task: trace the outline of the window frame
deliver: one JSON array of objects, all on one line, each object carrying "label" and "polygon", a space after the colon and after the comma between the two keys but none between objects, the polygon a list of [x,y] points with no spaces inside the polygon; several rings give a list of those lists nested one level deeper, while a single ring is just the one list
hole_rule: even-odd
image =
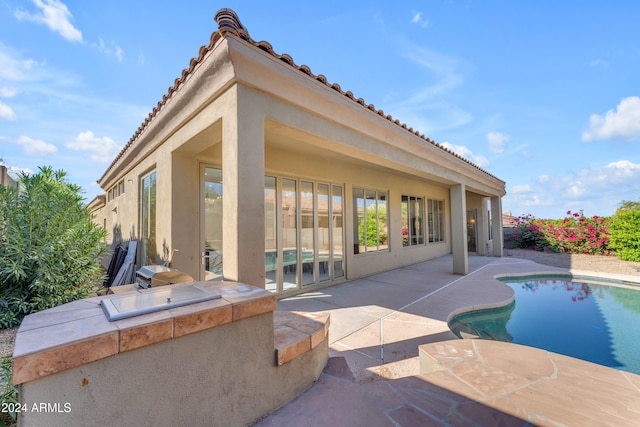
[{"label": "window frame", "polygon": [[[402,235],[402,246],[406,248],[424,246],[425,244],[425,238],[424,197],[420,196],[406,195],[401,195],[401,219],[402,227],[401,231]],[[405,226],[407,235],[405,239]],[[413,223],[413,227],[409,226]]]},{"label": "window frame", "polygon": [[[389,224],[389,194],[388,190],[376,190],[369,188],[353,186],[351,195],[353,206],[353,234],[354,242],[353,247],[354,255],[363,255],[375,253],[388,252],[390,248],[388,232]],[[374,221],[375,245],[369,245],[368,230],[370,226],[367,222],[371,220],[371,216],[366,213],[372,207],[374,207],[375,213]],[[384,219],[381,219],[380,207],[384,205]],[[361,216],[359,212],[359,206],[362,210]],[[359,193],[362,197],[358,197]]]},{"label": "window frame", "polygon": [[446,236],[445,232],[446,226],[445,217],[445,201],[441,199],[427,199],[427,220],[428,240],[428,244],[434,244],[441,243],[446,241]]},{"label": "window frame", "polygon": [[[157,202],[157,172],[155,168],[141,175],[139,179],[140,184],[139,207],[139,232],[140,240],[142,244],[142,262],[146,263],[156,264],[157,258],[156,224]],[[149,185],[148,206],[145,206],[145,180],[149,179]],[[145,215],[147,207],[149,216],[148,223],[145,228]]]}]

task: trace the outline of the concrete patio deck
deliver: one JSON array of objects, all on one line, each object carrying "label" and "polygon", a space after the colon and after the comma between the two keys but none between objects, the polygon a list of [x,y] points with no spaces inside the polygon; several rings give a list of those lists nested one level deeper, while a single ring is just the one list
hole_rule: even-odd
[{"label": "concrete patio deck", "polygon": [[635,375],[537,349],[492,341],[458,340],[446,325],[449,315],[477,307],[503,306],[514,298],[511,289],[494,279],[496,275],[507,274],[568,272],[564,269],[546,266],[515,258],[469,257],[469,275],[459,276],[451,274],[452,257],[447,256],[279,301],[278,309],[291,311],[326,312],[331,314],[329,362],[318,382],[296,399],[257,423],[257,426],[396,426],[435,425],[469,426],[574,425],[637,425],[640,418],[640,377]]}]

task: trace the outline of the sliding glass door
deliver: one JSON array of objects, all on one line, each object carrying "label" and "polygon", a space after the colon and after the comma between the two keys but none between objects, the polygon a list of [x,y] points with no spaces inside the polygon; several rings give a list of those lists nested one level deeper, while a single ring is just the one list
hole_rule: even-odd
[{"label": "sliding glass door", "polygon": [[265,263],[265,288],[276,293],[302,289],[307,286],[344,277],[345,273],[343,257],[343,186],[334,185],[290,178],[265,177],[265,246],[266,250]]},{"label": "sliding glass door", "polygon": [[[343,251],[343,186],[285,177],[265,176],[264,183],[265,263],[265,289],[278,293],[299,290],[305,287],[342,278],[345,274]],[[201,250],[201,280],[223,280],[223,194],[222,169],[202,165],[201,223],[202,235]],[[155,188],[155,175],[152,184],[147,185]]]}]

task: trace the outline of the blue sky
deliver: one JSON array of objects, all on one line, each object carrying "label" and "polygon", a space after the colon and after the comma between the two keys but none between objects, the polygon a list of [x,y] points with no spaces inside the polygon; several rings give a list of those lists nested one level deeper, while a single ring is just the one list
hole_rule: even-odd
[{"label": "blue sky", "polygon": [[69,180],[82,186],[88,201],[103,191],[95,183],[122,147],[216,29],[213,14],[223,6],[234,9],[254,40],[267,40],[277,52],[290,54],[298,65],[307,64],[315,74],[322,74],[342,87],[506,181],[508,194],[503,200],[503,210],[545,218],[560,218],[569,210],[603,216],[613,214],[621,200],[640,200],[640,39],[637,28],[640,2],[516,1],[327,1],[315,3],[192,0],[188,2],[152,1],[0,0],[0,156],[12,170],[34,171],[45,164],[68,172]]}]

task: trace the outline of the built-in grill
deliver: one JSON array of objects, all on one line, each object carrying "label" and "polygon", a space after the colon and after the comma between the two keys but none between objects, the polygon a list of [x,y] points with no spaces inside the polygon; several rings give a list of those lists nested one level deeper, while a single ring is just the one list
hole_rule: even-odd
[{"label": "built-in grill", "polygon": [[174,284],[192,282],[194,281],[193,277],[183,272],[163,265],[147,265],[141,267],[136,274],[136,282],[140,287],[145,288],[169,285]]}]

